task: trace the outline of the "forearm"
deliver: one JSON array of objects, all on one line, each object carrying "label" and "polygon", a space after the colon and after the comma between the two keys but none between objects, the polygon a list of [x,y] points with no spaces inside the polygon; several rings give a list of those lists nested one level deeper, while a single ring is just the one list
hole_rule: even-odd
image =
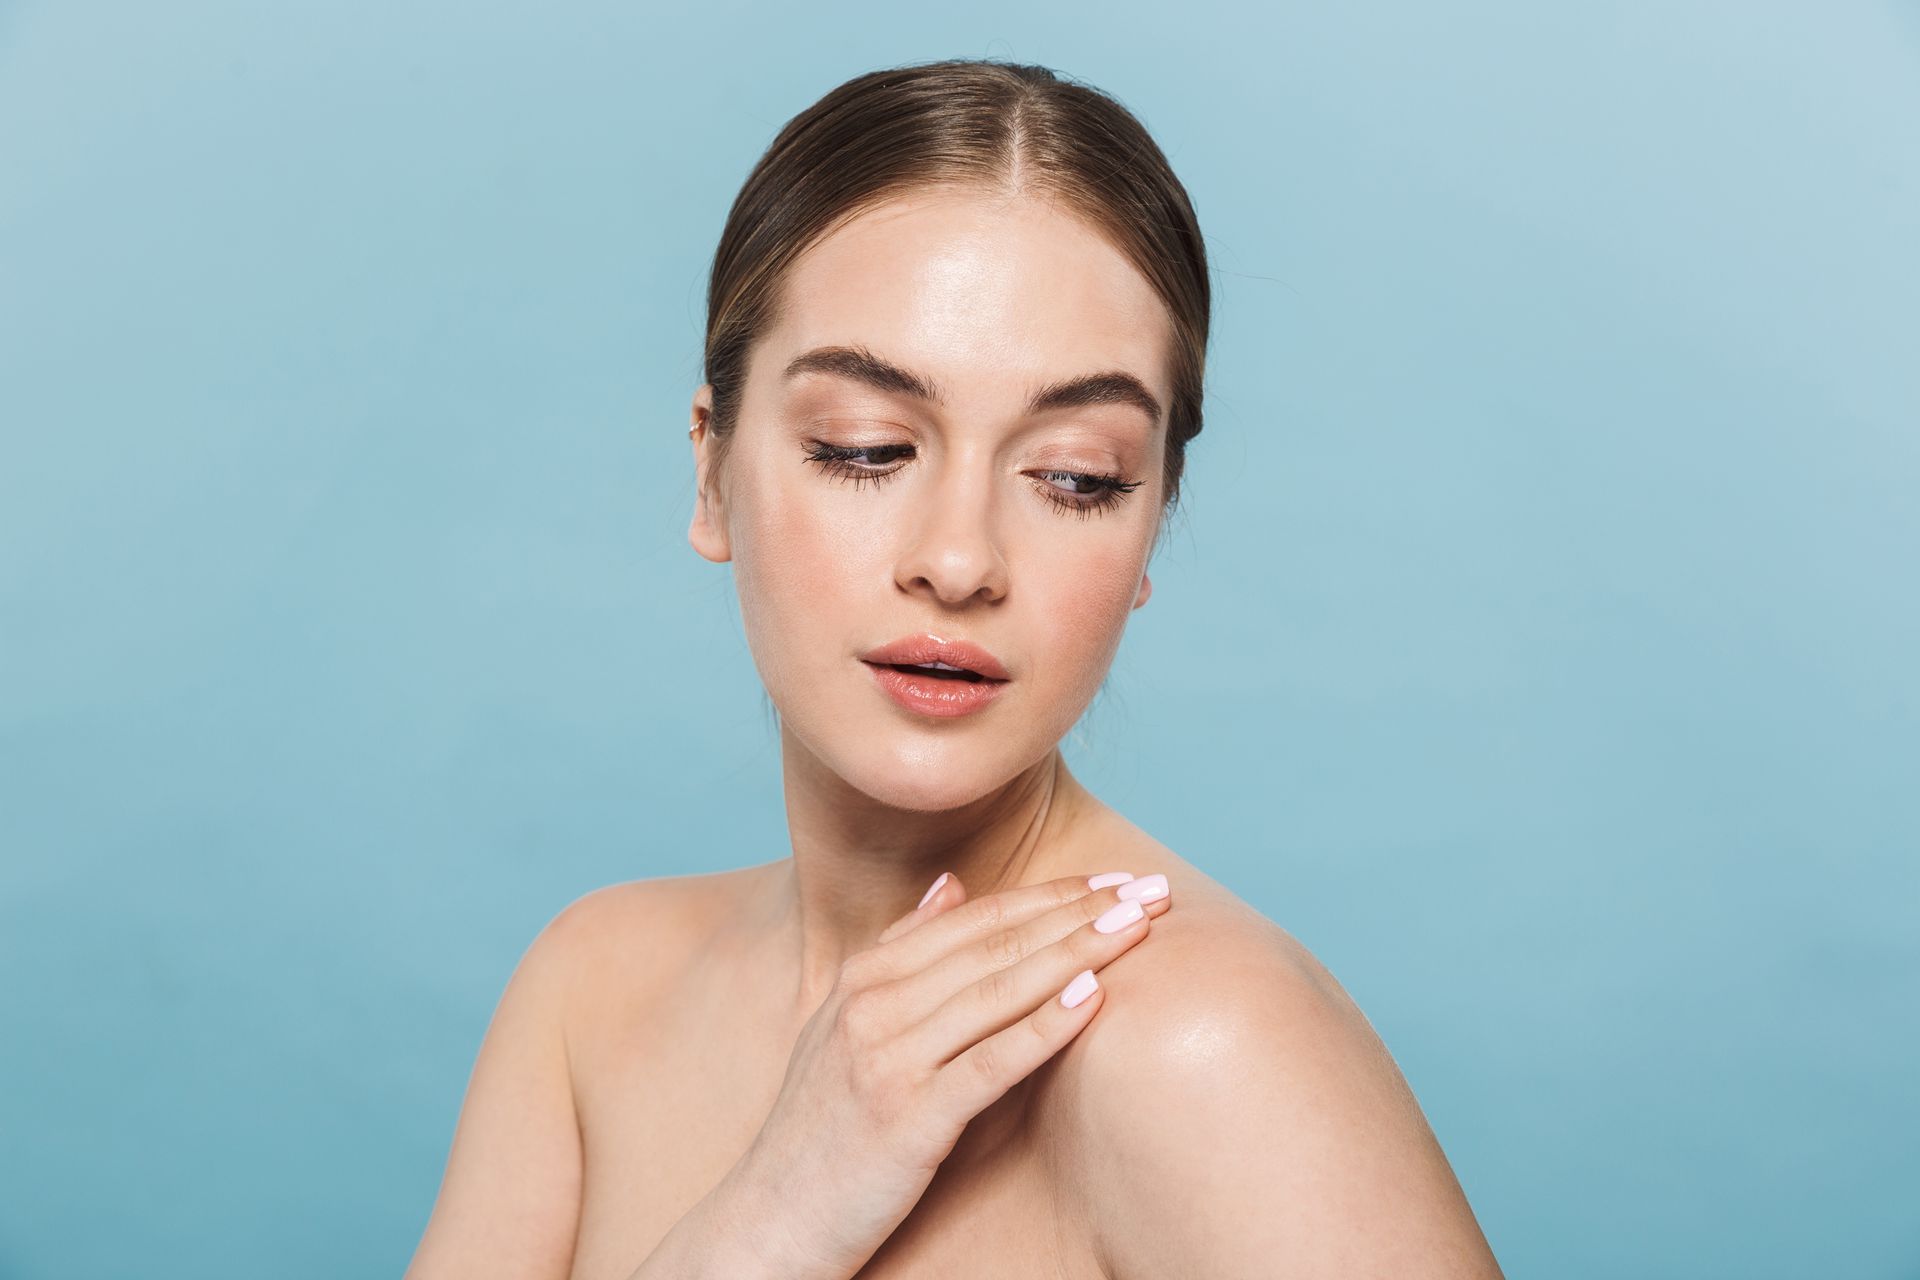
[{"label": "forearm", "polygon": [[850,1273],[824,1270],[816,1263],[799,1260],[794,1242],[776,1213],[771,1198],[755,1193],[738,1166],[680,1219],[632,1274],[628,1280],[849,1280]]}]

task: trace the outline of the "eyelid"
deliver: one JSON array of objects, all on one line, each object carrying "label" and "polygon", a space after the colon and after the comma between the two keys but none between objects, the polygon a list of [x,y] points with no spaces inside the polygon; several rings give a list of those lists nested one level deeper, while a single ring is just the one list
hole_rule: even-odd
[{"label": "eyelid", "polygon": [[[1036,491],[1058,511],[1086,520],[1116,508],[1146,483],[1145,479],[1126,480],[1123,474],[1106,474],[1093,469],[1081,470],[1077,464],[1024,473],[1036,481]],[[851,481],[857,490],[864,484],[883,484],[906,468],[905,461],[886,466],[859,464],[850,456],[865,452],[916,451],[912,442],[883,445],[839,445],[815,439],[808,442],[806,461],[821,467],[828,475]],[[1064,495],[1052,482],[1053,477],[1063,475],[1094,482],[1100,486],[1093,495]]]},{"label": "eyelid", "polygon": [[[1132,433],[1122,430],[1107,430],[1085,422],[1069,421],[1035,425],[1022,428],[1013,434],[1016,440],[1038,435],[1050,443],[1058,441],[1069,448],[1080,447],[1131,452],[1136,448]],[[793,420],[801,430],[872,427],[905,432],[914,439],[902,443],[917,443],[927,433],[904,422],[887,417],[883,411],[876,415],[825,413],[799,415]],[[1064,429],[1072,433],[1061,441],[1057,434]],[[1123,465],[1117,461],[1110,465]]]},{"label": "eyelid", "polygon": [[[1048,459],[1034,465],[1045,471],[1071,471],[1083,474],[1122,474],[1129,470],[1126,463],[1117,458],[1101,458],[1089,453],[1060,459]],[[818,443],[839,449],[884,449],[909,448],[918,453],[922,446],[918,439],[902,439],[889,436],[875,439],[819,439]],[[846,419],[823,420],[814,420],[817,425],[825,426],[830,422],[850,423],[856,420]],[[872,423],[877,426],[891,426],[892,424]],[[865,426],[868,420],[858,420]]]},{"label": "eyelid", "polygon": [[825,415],[811,415],[798,420],[798,426],[803,430],[853,428],[878,428],[896,431],[912,431],[907,425],[880,417]]}]

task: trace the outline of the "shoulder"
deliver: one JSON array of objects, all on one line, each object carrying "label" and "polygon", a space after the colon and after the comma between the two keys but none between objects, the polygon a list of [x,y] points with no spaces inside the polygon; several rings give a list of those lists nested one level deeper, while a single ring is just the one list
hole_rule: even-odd
[{"label": "shoulder", "polygon": [[666,876],[620,882],[586,892],[565,905],[543,927],[529,945],[519,968],[565,1001],[571,1031],[578,1031],[582,1005],[589,1020],[599,1015],[593,1007],[614,1000],[626,1003],[652,994],[695,956],[703,943],[758,880],[764,868],[754,867],[717,872]]},{"label": "shoulder", "polygon": [[1327,968],[1291,934],[1191,867],[1184,864],[1171,880],[1175,907],[1154,921],[1150,937],[1101,973],[1109,995],[1075,1055],[1067,1124],[1084,1211],[1104,1264],[1116,1279],[1186,1273],[1231,1277],[1351,1274],[1468,1278],[1500,1275],[1456,1179],[1397,1065],[1363,1013]]},{"label": "shoulder", "polygon": [[592,963],[610,958],[610,953],[639,953],[663,957],[711,932],[764,878],[769,866],[754,866],[723,871],[655,877],[615,883],[586,892],[567,904],[545,924],[530,946],[529,955],[538,954],[563,963]]},{"label": "shoulder", "polygon": [[658,988],[654,976],[671,966],[736,882],[721,873],[620,883],[582,894],[553,916],[526,947],[500,995],[474,1062],[434,1208],[407,1272],[409,1280],[500,1275],[557,1277],[566,1274],[573,1249],[583,1178],[575,1069],[583,1034],[610,1010]]}]

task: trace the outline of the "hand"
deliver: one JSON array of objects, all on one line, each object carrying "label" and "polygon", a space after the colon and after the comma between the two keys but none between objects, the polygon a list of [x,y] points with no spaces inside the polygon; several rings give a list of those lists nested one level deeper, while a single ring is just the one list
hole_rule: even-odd
[{"label": "hand", "polygon": [[[929,900],[888,927],[874,946],[847,959],[831,992],[800,1033],[771,1113],[733,1174],[758,1231],[778,1249],[781,1274],[813,1280],[844,1280],[859,1270],[915,1205],[970,1120],[1071,1041],[1094,1018],[1105,997],[1092,974],[1147,936],[1149,918],[1170,908],[1163,875],[1092,890],[1081,876],[1020,887],[968,901],[957,879],[949,878]],[[1077,976],[1082,1000],[1070,1009],[1060,998]]]}]

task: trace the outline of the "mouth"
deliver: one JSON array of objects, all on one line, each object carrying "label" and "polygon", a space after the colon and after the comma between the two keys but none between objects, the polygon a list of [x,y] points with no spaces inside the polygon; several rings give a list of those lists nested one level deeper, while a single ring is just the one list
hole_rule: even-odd
[{"label": "mouth", "polygon": [[976,642],[958,637],[943,637],[930,632],[919,632],[878,646],[858,655],[868,665],[931,681],[1006,684],[1013,675],[989,649]]},{"label": "mouth", "polygon": [[958,681],[970,683],[1006,683],[1006,681],[991,678],[970,669],[939,664],[887,663],[869,662],[869,665],[887,668],[911,675],[922,676],[940,680]]},{"label": "mouth", "polygon": [[1003,696],[1010,679],[989,677],[977,670],[938,660],[915,662],[885,662],[862,658],[880,692],[908,713],[940,719],[969,716],[987,707]]}]

